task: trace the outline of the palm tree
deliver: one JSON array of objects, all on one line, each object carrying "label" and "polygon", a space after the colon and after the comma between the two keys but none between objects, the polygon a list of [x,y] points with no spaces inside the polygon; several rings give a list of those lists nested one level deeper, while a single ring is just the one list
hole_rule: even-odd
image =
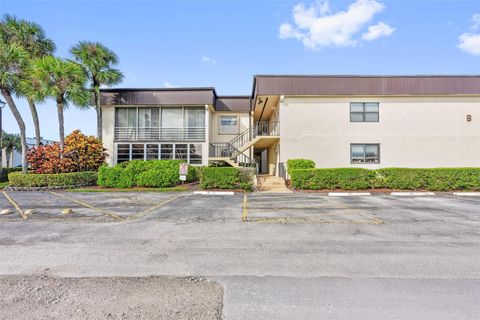
[{"label": "palm tree", "polygon": [[26,159],[27,149],[25,124],[12,96],[16,92],[20,79],[21,74],[26,62],[28,55],[23,48],[15,44],[11,44],[5,41],[5,35],[3,25],[3,23],[0,23],[0,91],[4,97],[18,125],[20,134],[22,157],[22,168],[24,173],[27,173],[27,163]]},{"label": "palm tree", "polygon": [[[21,140],[19,135],[15,134],[10,134],[4,133],[3,136],[4,136],[3,141],[3,148],[4,150],[5,148],[6,160],[8,161],[7,166],[8,167],[13,165],[13,152],[16,151],[20,152],[22,149]],[[2,151],[3,154],[3,149]]]},{"label": "palm tree", "polygon": [[102,139],[102,118],[100,96],[100,86],[105,85],[110,86],[120,83],[123,79],[123,74],[118,70],[111,67],[118,63],[118,58],[116,54],[102,44],[97,42],[81,41],[70,50],[76,62],[81,65],[89,81],[94,94],[94,104],[97,115],[97,135],[100,140]]},{"label": "palm tree", "polygon": [[[24,20],[20,20],[11,15],[4,15],[3,24],[8,43],[15,43],[24,49],[29,56],[29,63],[33,60],[44,56],[53,54],[55,50],[55,45],[53,41],[47,38],[44,31],[41,26],[35,23]],[[37,148],[40,145],[41,139],[40,127],[38,115],[34,99],[21,90],[17,90],[18,94],[26,96],[31,112],[35,130],[36,144]]]},{"label": "palm tree", "polygon": [[36,100],[43,100],[47,98],[52,98],[56,100],[58,116],[60,144],[63,150],[64,142],[64,119],[63,112],[70,102],[80,107],[87,107],[90,101],[90,94],[85,88],[86,77],[81,67],[75,63],[51,56],[45,56],[32,62],[31,66],[28,71],[28,81],[30,85],[28,88],[24,87],[30,97]]}]

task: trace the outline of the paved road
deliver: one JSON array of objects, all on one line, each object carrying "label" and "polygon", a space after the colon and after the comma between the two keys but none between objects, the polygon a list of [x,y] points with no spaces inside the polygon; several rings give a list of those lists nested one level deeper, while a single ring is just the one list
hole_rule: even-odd
[{"label": "paved road", "polygon": [[[294,316],[300,319],[475,319],[480,311],[480,199],[448,196],[422,197],[359,197],[343,198],[323,197],[312,194],[271,195],[253,194],[248,197],[248,215],[251,222],[241,223],[243,196],[223,197],[209,197],[184,194],[134,194],[62,193],[65,197],[49,194],[9,193],[24,210],[33,206],[38,212],[25,221],[13,216],[0,223],[0,274],[43,274],[75,277],[168,275],[173,276],[205,276],[225,285],[224,312],[226,319],[290,319]],[[72,206],[75,213],[65,218],[58,209]],[[0,206],[9,206],[3,198]],[[117,220],[110,213],[122,218]]]}]

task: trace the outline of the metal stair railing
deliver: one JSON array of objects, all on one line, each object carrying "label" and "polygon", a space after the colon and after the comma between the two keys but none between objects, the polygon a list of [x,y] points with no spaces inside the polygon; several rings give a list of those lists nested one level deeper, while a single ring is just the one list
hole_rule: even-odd
[{"label": "metal stair railing", "polygon": [[235,148],[229,143],[210,143],[209,148],[209,157],[217,157],[224,158],[226,157],[232,160],[240,166],[245,167],[256,167],[256,162],[244,153]]}]

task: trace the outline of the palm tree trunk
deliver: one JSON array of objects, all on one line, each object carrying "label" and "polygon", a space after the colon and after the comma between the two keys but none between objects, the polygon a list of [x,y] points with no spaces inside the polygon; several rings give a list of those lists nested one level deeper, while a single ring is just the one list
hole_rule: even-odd
[{"label": "palm tree trunk", "polygon": [[34,125],[35,129],[36,147],[38,148],[40,145],[41,141],[41,137],[39,120],[37,110],[34,102],[32,99],[28,98],[28,102],[32,116],[32,118]]},{"label": "palm tree trunk", "polygon": [[20,134],[22,154],[22,169],[23,173],[27,174],[27,158],[26,160],[27,152],[27,146],[26,139],[25,124],[22,117],[18,110],[9,90],[2,87],[1,91],[13,115],[17,122],[19,128]]},{"label": "palm tree trunk", "polygon": [[97,115],[97,136],[101,142],[102,140],[102,114],[100,98],[100,89],[99,87],[95,87],[94,89],[95,99],[95,107]]},{"label": "palm tree trunk", "polygon": [[63,102],[61,102],[57,101],[57,107],[59,126],[59,132],[60,146],[63,151],[64,145],[64,119],[63,108],[64,110]]}]

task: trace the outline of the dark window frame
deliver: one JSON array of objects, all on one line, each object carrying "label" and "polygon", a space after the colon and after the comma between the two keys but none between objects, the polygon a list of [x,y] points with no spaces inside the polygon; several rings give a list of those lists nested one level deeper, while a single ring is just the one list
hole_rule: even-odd
[{"label": "dark window frame", "polygon": [[[380,103],[378,102],[350,102],[350,122],[357,123],[372,122],[372,123],[381,121],[380,120]],[[377,111],[375,112],[370,111],[366,111],[366,105],[368,104],[376,104],[377,106]],[[374,121],[367,120],[367,114],[375,114],[377,115],[377,119],[378,120]],[[362,111],[352,111],[352,105],[356,105],[354,104],[360,105],[361,103],[362,107]],[[352,119],[352,115],[359,115],[363,116],[361,121],[357,121]]]},{"label": "dark window frame", "polygon": [[[380,164],[381,162],[381,147],[380,143],[351,143],[350,146],[350,163],[353,164]],[[378,160],[374,162],[367,162],[366,159],[367,159],[366,154],[366,147],[368,146],[377,146],[377,150],[378,156],[376,157]],[[353,159],[354,159],[353,154],[353,150],[352,150],[354,146],[363,146],[363,162],[354,162]]]}]

